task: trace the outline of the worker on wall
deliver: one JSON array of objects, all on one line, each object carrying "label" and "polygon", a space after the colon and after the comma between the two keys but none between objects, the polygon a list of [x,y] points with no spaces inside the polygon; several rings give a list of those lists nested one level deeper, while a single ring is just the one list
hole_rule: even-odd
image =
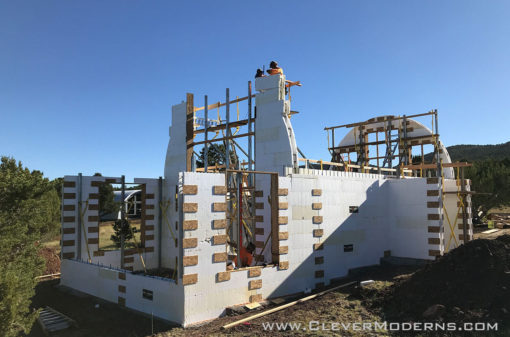
[{"label": "worker on wall", "polygon": [[266,76],[263,71],[263,70],[259,68],[260,69],[257,69],[256,73],[255,78],[264,77]]},{"label": "worker on wall", "polygon": [[[238,255],[234,258],[233,263],[233,265],[229,263],[226,268],[229,270],[236,268],[248,267],[252,265],[254,260],[253,258],[253,254],[255,250],[255,246],[253,243],[249,242],[246,248],[243,245],[238,253]],[[236,247],[236,243],[229,243],[233,246]]]},{"label": "worker on wall", "polygon": [[267,73],[270,75],[283,74],[283,72],[282,68],[278,67],[278,65],[276,61],[271,61],[270,65],[270,69],[267,70]]},{"label": "worker on wall", "polygon": [[234,260],[234,262],[239,268],[242,267],[248,267],[252,265],[253,261],[253,252],[255,251],[255,247],[254,243],[249,242],[246,248],[242,246],[238,255]]}]

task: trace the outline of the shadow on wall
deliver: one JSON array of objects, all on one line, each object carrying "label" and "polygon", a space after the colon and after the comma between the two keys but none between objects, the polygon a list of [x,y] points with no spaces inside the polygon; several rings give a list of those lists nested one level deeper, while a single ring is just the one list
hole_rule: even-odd
[{"label": "shadow on wall", "polygon": [[[392,183],[402,183],[402,181],[376,180],[365,191],[365,195],[354,190],[349,191],[343,187],[347,182],[343,182],[341,190],[325,189],[320,197],[316,197],[318,202],[322,202],[322,209],[314,212],[323,217],[322,223],[315,225],[311,219],[296,220],[292,219],[292,209],[289,215],[289,240],[280,241],[280,246],[289,246],[288,256],[290,275],[267,297],[269,298],[321,287],[329,284],[336,279],[347,276],[350,269],[379,264],[384,252],[391,249],[392,243],[411,233],[416,236],[407,239],[426,241],[427,221],[419,221],[419,226],[414,226],[411,232],[399,231],[397,223],[408,216],[406,209],[416,210],[413,205],[422,203],[420,198],[406,198],[399,200],[397,206],[391,196],[396,190]],[[419,186],[422,182],[408,180],[409,186]],[[414,193],[422,193],[419,189],[410,191]],[[299,261],[301,256],[307,257]],[[305,199],[298,195],[298,199]],[[402,185],[398,188],[407,188]]]}]

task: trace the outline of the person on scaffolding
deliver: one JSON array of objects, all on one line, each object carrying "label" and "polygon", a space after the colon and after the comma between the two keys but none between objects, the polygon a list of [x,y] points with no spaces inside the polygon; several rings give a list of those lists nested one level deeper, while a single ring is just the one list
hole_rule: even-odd
[{"label": "person on scaffolding", "polygon": [[[255,246],[253,243],[249,242],[246,248],[243,245],[238,253],[238,255],[234,258],[232,266],[229,263],[229,267],[232,269],[252,266],[254,260],[253,258],[253,254],[255,250]],[[231,243],[231,245],[237,248],[235,243]]]},{"label": "person on scaffolding", "polygon": [[255,78],[264,77],[265,77],[263,70],[259,68],[260,69],[257,69],[256,73]]},{"label": "person on scaffolding", "polygon": [[278,67],[278,65],[276,61],[271,61],[270,65],[270,69],[267,70],[267,72],[270,76],[271,75],[283,74],[283,72],[282,68]]}]

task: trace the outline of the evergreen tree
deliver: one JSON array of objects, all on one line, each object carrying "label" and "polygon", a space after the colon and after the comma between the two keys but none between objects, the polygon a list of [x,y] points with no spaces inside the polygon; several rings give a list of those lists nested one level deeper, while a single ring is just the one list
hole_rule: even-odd
[{"label": "evergreen tree", "polygon": [[[210,144],[208,147],[208,166],[221,165],[225,165],[225,156],[226,150],[224,144]],[[204,167],[204,157],[205,147],[203,147],[200,152],[196,162],[197,167],[200,168]],[[233,163],[237,161],[236,155],[234,151],[230,149],[230,162]]]},{"label": "evergreen tree", "polygon": [[[113,186],[109,183],[104,182],[99,185],[98,189],[99,199],[99,215],[101,216],[116,212],[118,212],[120,208],[120,203],[115,202],[114,195],[114,190]],[[101,173],[95,173],[94,176],[101,176]]]},{"label": "evergreen tree", "polygon": [[[111,235],[111,240],[114,242],[116,247],[119,248],[121,247],[121,237],[124,233],[124,242],[126,243],[134,238],[134,234],[140,231],[135,227],[131,227],[127,219],[121,220],[119,219],[114,222],[113,228],[115,233]],[[140,242],[137,243],[140,245]]]},{"label": "evergreen tree", "polygon": [[471,189],[477,192],[489,193],[489,195],[474,195],[472,199],[473,210],[476,210],[480,205],[486,211],[494,207],[505,206],[510,204],[510,159],[499,160],[489,159],[481,161],[475,161],[472,167],[466,168],[465,175],[466,179],[471,179],[472,183]]},{"label": "evergreen tree", "polygon": [[40,171],[30,171],[12,158],[2,157],[0,167],[0,312],[0,336],[16,336],[20,334],[29,332],[37,315],[37,312],[29,312],[30,300],[34,293],[34,289],[36,284],[35,277],[41,275],[44,268],[44,261],[37,254],[38,247],[37,242],[42,236],[59,228],[60,206],[58,194],[53,183],[46,179]]}]

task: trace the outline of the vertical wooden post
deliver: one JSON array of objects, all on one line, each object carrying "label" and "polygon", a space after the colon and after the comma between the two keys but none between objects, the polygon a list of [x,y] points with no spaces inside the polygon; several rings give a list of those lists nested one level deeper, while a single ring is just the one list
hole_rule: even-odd
[{"label": "vertical wooden post", "polygon": [[438,117],[437,110],[434,110],[435,114],[435,134],[437,135],[433,136],[436,138],[435,145],[436,143],[436,153],[437,173],[437,177],[440,178],[442,177],[443,173],[442,174],[440,155],[440,148],[438,126]]},{"label": "vertical wooden post", "polygon": [[125,245],[125,237],[124,233],[125,229],[125,177],[126,176],[122,175],[121,180],[122,187],[121,192],[121,236],[120,240],[121,240],[120,254],[121,264],[121,269],[124,269],[124,263],[125,265],[124,259],[125,251],[124,253]]},{"label": "vertical wooden post", "polygon": [[[248,81],[248,133],[250,134],[248,137],[248,170],[251,171],[253,170],[252,146],[252,142],[253,136],[251,135],[252,129],[252,97],[252,88],[251,81]],[[253,178],[251,174],[250,175],[250,180],[254,179]],[[251,180],[250,183],[250,187],[252,183],[252,181]]]},{"label": "vertical wooden post", "polygon": [[[423,166],[424,162],[424,146],[422,142],[421,147],[421,163]],[[420,168],[420,177],[424,178],[423,177],[423,168]]]},{"label": "vertical wooden post", "polygon": [[378,173],[380,174],[381,171],[380,170],[379,152],[379,143],[378,145],[379,139],[378,137],[379,131],[376,130],[375,135],[376,133],[376,153],[377,161]]},{"label": "vertical wooden post", "polygon": [[279,212],[278,201],[279,197],[278,196],[278,174],[270,174],[270,184],[271,216],[271,243],[272,259],[275,264],[279,262],[279,224],[278,220]]},{"label": "vertical wooden post", "polygon": [[146,184],[142,184],[142,189],[141,193],[142,197],[141,207],[142,205],[141,214],[140,237],[140,243],[141,247],[145,247],[145,239],[146,219],[146,197],[147,193]]},{"label": "vertical wooden post", "polygon": [[161,176],[160,176],[158,180],[158,233],[158,268],[161,268],[162,248],[161,250],[162,244],[162,198],[163,184],[163,180]]},{"label": "vertical wooden post", "polygon": [[464,167],[460,167],[461,178],[461,188],[462,194],[461,192],[462,203],[462,207],[463,227],[463,238],[464,243],[468,243],[467,228],[467,224],[466,203],[466,195],[465,191],[466,191],[465,185],[464,172]]},{"label": "vertical wooden post", "polygon": [[204,173],[205,171],[207,174],[208,169],[208,97],[209,96],[205,95],[204,100],[204,120],[205,118],[204,127],[204,138],[205,142],[204,147],[204,156],[203,160],[204,164]]},{"label": "vertical wooden post", "polygon": [[229,92],[229,88],[226,88],[226,122],[225,120],[226,133],[225,152],[226,159],[225,161],[227,170],[230,169],[230,137],[231,135],[229,123],[230,123],[230,109]]},{"label": "vertical wooden post", "polygon": [[194,99],[193,94],[187,92],[186,107],[186,165],[186,171],[190,172],[192,169],[193,145],[194,127],[193,129],[194,106]]},{"label": "vertical wooden post", "polygon": [[[338,161],[336,160],[335,145],[335,133],[334,135],[335,129],[332,129],[332,154],[333,152],[332,158],[333,156],[332,161],[334,162]],[[329,138],[329,130],[327,130],[328,134],[328,140]]]},{"label": "vertical wooden post", "polygon": [[[83,189],[82,182],[82,173],[79,173],[78,175],[77,198],[78,196],[78,215],[77,219],[78,223],[77,236],[77,259],[81,261],[82,239],[82,225],[83,227],[82,218],[83,211],[82,209],[83,205],[82,204],[82,193]],[[99,200],[98,201],[98,207],[100,207]]]},{"label": "vertical wooden post", "polygon": [[[239,255],[243,245],[242,233],[243,225],[243,216],[242,210],[243,212],[242,196],[243,192],[242,187],[242,183],[243,177],[241,172],[237,172],[237,181],[238,187],[237,191],[238,197],[238,227],[239,234],[238,249]],[[241,261],[239,257],[239,264],[243,263]]]}]

